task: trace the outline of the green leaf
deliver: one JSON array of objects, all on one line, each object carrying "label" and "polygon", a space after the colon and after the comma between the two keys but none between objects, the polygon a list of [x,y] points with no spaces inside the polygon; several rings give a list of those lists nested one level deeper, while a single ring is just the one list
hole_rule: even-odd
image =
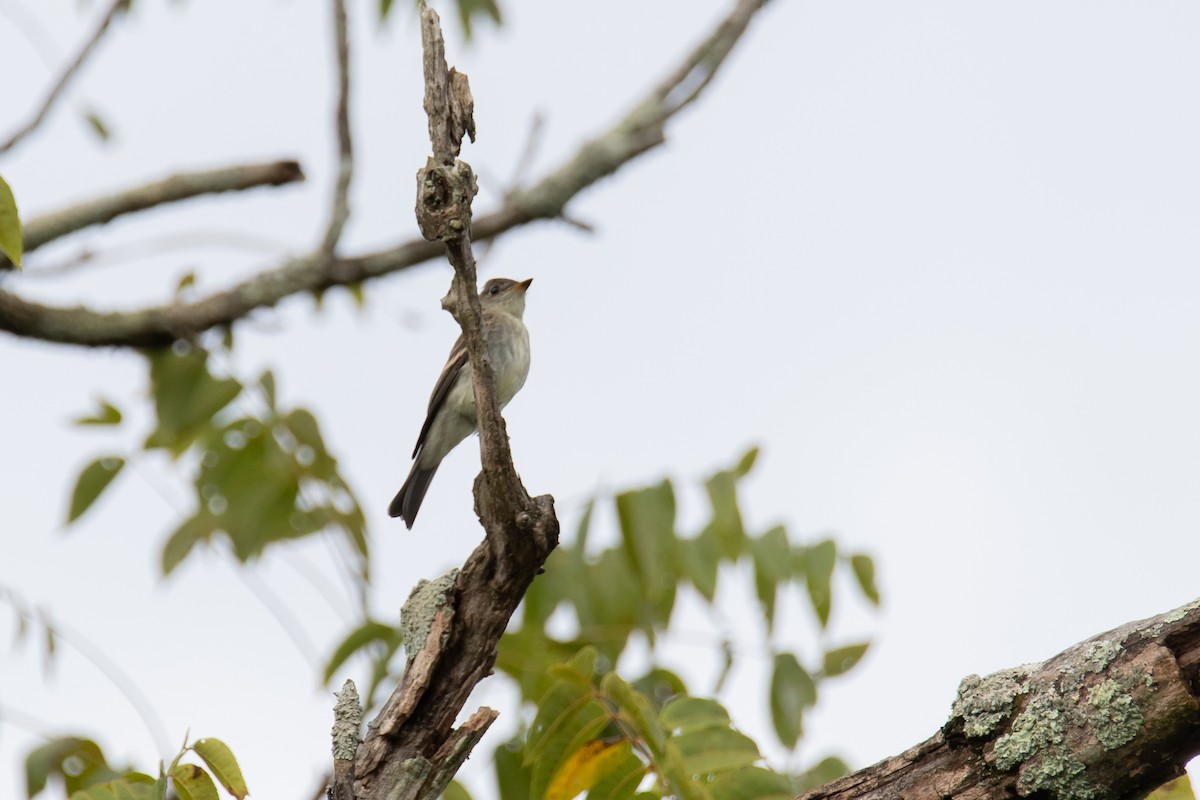
[{"label": "green leaf", "polygon": [[791,547],[785,529],[781,524],[768,530],[760,536],[749,541],[754,568],[756,593],[764,612],[768,634],[773,630],[778,584],[788,579],[791,573]]},{"label": "green leaf", "polygon": [[714,527],[708,526],[695,538],[681,540],[678,545],[680,563],[677,570],[687,576],[691,583],[710,604],[714,601],[718,577],[718,569],[721,556],[720,545]]},{"label": "green leaf", "polygon": [[360,626],[349,633],[337,647],[327,663],[323,676],[323,682],[327,683],[346,660],[359,650],[374,641],[380,641],[388,643],[398,640],[401,636],[397,629],[372,620],[368,620]]},{"label": "green leaf", "polygon": [[653,639],[653,624],[665,625],[673,608],[678,577],[673,568],[678,563],[676,552],[678,540],[675,530],[675,495],[670,481],[664,480],[657,485],[643,489],[624,492],[615,497],[624,550],[635,570],[644,593],[643,613],[649,612],[649,618],[643,620],[643,629]]},{"label": "green leaf", "polygon": [[18,209],[14,195],[8,183],[0,176],[0,250],[13,264],[19,271],[22,267],[23,243],[23,236]]},{"label": "green leaf", "polygon": [[519,736],[498,746],[491,757],[495,768],[497,785],[499,789],[500,800],[528,800],[532,796],[530,792],[531,770],[525,765],[523,757],[523,745]]},{"label": "green leaf", "polygon": [[623,547],[604,550],[596,562],[581,570],[582,576],[568,587],[579,618],[581,638],[594,644],[598,650],[614,662],[624,648],[632,631],[645,622],[644,606],[648,601],[646,595],[647,590]]},{"label": "green leaf", "polygon": [[243,800],[249,793],[237,761],[232,751],[223,741],[213,738],[205,738],[196,741],[191,748],[205,763],[213,775],[226,791],[239,800]]},{"label": "green leaf", "polygon": [[259,385],[263,392],[268,406],[273,412],[276,408],[276,382],[272,370],[265,370],[259,378]]},{"label": "green leaf", "polygon": [[852,569],[858,584],[864,596],[875,606],[880,605],[880,597],[875,580],[875,566],[871,557],[864,554],[854,554],[850,559]]},{"label": "green leaf", "polygon": [[745,553],[746,535],[739,507],[737,495],[737,482],[738,476],[734,471],[724,470],[713,474],[705,483],[712,510],[712,517],[708,527],[716,537],[724,557],[734,561]]},{"label": "green leaf", "polygon": [[471,796],[464,786],[456,780],[451,780],[441,795],[441,800],[472,800]]},{"label": "green leaf", "polygon": [[738,464],[734,467],[733,471],[736,477],[741,478],[748,474],[752,469],[756,462],[760,452],[758,446],[748,450],[739,460]]},{"label": "green leaf", "polygon": [[242,390],[241,383],[231,378],[214,378],[207,366],[207,353],[190,346],[180,346],[151,352],[147,356],[150,363],[151,392],[154,397],[158,424],[145,443],[146,448],[164,448],[177,458],[203,433],[212,429],[212,418],[232,401]]},{"label": "green leaf", "polygon": [[594,783],[587,793],[587,800],[629,800],[634,797],[636,791],[643,778],[647,773],[647,767],[634,753],[628,742],[622,742],[623,753],[620,759],[610,765],[606,774]]},{"label": "green leaf", "polygon": [[667,704],[659,716],[659,722],[664,728],[677,733],[684,733],[714,727],[728,727],[731,721],[727,712],[718,702],[710,699],[684,696],[676,698]]},{"label": "green leaf", "polygon": [[831,610],[832,596],[832,576],[837,556],[836,544],[831,540],[825,540],[806,549],[804,564],[807,580],[806,584],[812,606],[822,628],[828,625]]},{"label": "green leaf", "polygon": [[69,795],[70,800],[156,800],[161,796],[158,783],[147,776],[140,776],[132,775],[108,782],[94,784],[84,789],[77,790]]},{"label": "green leaf", "polygon": [[393,5],[394,0],[380,0],[379,9],[379,18],[381,22],[385,21]]},{"label": "green leaf", "polygon": [[660,667],[656,667],[631,683],[632,688],[649,699],[654,706],[660,709],[668,702],[675,698],[687,694],[687,689],[683,680],[675,673]]},{"label": "green leaf", "polygon": [[1187,774],[1186,774],[1157,788],[1147,796],[1146,800],[1196,800],[1195,794]]},{"label": "green leaf", "polygon": [[823,785],[831,781],[849,774],[850,770],[849,765],[839,757],[827,757],[820,762],[794,778],[794,794],[800,794]]},{"label": "green leaf", "polygon": [[554,776],[565,762],[590,740],[596,738],[608,722],[607,710],[601,703],[592,683],[597,654],[593,648],[584,648],[570,662],[551,668],[557,679],[539,702],[538,711],[527,737],[525,749],[525,763],[531,767],[530,792],[533,797],[544,796]]},{"label": "green leaf", "polygon": [[117,475],[125,465],[125,459],[115,456],[107,456],[96,460],[89,464],[80,474],[73,491],[67,521],[69,525],[85,513]]},{"label": "green leaf", "polygon": [[169,536],[162,553],[161,564],[163,576],[169,575],[186,557],[197,543],[208,540],[216,530],[217,522],[209,515],[202,511],[186,520]]},{"label": "green leaf", "polygon": [[103,142],[108,142],[111,138],[111,130],[102,118],[95,111],[90,111],[85,114],[85,119],[89,126],[89,129]]},{"label": "green leaf", "polygon": [[868,649],[870,643],[857,644],[833,649],[826,652],[824,658],[824,676],[829,677],[843,674],[853,668],[861,659]]},{"label": "green leaf", "polygon": [[346,288],[354,302],[356,307],[360,310],[366,308],[366,297],[362,281],[356,281],[345,284]]},{"label": "green leaf", "polygon": [[667,745],[669,751],[677,752],[690,773],[704,775],[749,766],[761,758],[757,745],[748,737],[728,727],[711,727],[681,734],[670,739]]},{"label": "green leaf", "polygon": [[714,800],[793,800],[796,795],[789,778],[761,767],[749,766],[715,775],[708,785],[709,796]]},{"label": "green leaf", "polygon": [[174,788],[181,800],[219,800],[217,789],[212,777],[202,768],[197,765],[186,763],[180,763],[172,767],[168,773],[173,782]]},{"label": "green leaf", "polygon": [[501,23],[501,16],[499,8],[493,0],[458,0],[459,17],[463,28],[465,38],[469,41],[473,36],[473,29],[472,24],[474,17],[485,16],[491,19],[497,25]]},{"label": "green leaf", "polygon": [[770,706],[773,725],[781,742],[790,749],[794,749],[803,731],[802,720],[804,711],[815,704],[817,697],[816,684],[792,653],[780,653],[775,656],[770,692]]},{"label": "green leaf", "polygon": [[79,417],[73,420],[73,424],[82,426],[105,425],[117,425],[123,420],[120,410],[106,400],[97,399],[98,408],[92,415]]},{"label": "green leaf", "polygon": [[633,732],[646,746],[653,757],[661,759],[664,755],[665,732],[659,722],[653,705],[648,698],[635,690],[614,672],[610,672],[601,679],[601,690],[609,699],[617,705],[625,722],[632,726]]},{"label": "green leaf", "polygon": [[181,276],[177,282],[175,292],[175,296],[177,300],[183,297],[186,290],[194,287],[196,283],[196,276],[194,271],[188,271]]},{"label": "green leaf", "polygon": [[[32,750],[25,759],[25,779],[27,796],[31,798],[45,790],[49,776],[59,776],[64,778],[68,792],[80,787],[78,779],[81,774],[92,772],[98,768],[109,771],[109,777],[116,775],[109,768],[101,748],[92,740],[75,737],[60,737],[52,740]],[[75,764],[75,768],[67,769],[66,764]]]}]

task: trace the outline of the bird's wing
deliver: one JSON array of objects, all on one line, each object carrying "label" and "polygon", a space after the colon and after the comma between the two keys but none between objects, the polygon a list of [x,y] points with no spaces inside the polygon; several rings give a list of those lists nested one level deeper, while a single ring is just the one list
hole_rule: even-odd
[{"label": "bird's wing", "polygon": [[446,397],[455,383],[463,368],[469,362],[464,337],[460,335],[451,350],[450,354],[441,374],[436,383],[431,395],[426,418],[418,437],[413,453],[414,459],[426,440],[437,414],[443,405]]}]

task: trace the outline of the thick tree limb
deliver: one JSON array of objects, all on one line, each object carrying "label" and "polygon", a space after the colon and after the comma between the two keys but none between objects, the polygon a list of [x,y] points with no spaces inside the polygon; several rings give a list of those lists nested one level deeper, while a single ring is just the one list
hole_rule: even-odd
[{"label": "thick tree limb", "polygon": [[129,0],[113,0],[90,37],[86,40],[73,60],[64,70],[30,120],[10,135],[9,138],[0,143],[0,155],[11,149],[40,126],[66,87],[81,68],[109,28],[117,13],[128,8]]},{"label": "thick tree limb", "polygon": [[1196,601],[1176,610],[1102,634],[1074,646],[1046,662],[1013,668],[984,678],[972,676],[963,681],[948,724],[932,738],[903,753],[802,795],[803,800],[1009,800],[1015,797],[1059,798],[1063,800],[1134,800],[1183,773],[1185,765],[1200,749],[1200,602]]},{"label": "thick tree limb", "polygon": [[[75,345],[144,347],[165,345],[177,338],[189,338],[211,328],[228,325],[263,307],[272,306],[291,295],[371,280],[438,257],[445,251],[439,244],[415,240],[361,256],[337,258],[325,269],[312,258],[290,259],[226,290],[188,303],[173,303],[134,311],[102,312],[86,307],[54,307],[29,302],[10,292],[0,291],[0,329],[21,336]],[[481,242],[536,220],[562,218],[566,205],[575,195],[665,140],[665,125],[674,115],[695,100],[716,73],[757,12],[768,0],[738,0],[731,12],[681,64],[611,128],[585,143],[571,159],[527,189],[513,193],[497,211],[473,220],[472,239]]]}]

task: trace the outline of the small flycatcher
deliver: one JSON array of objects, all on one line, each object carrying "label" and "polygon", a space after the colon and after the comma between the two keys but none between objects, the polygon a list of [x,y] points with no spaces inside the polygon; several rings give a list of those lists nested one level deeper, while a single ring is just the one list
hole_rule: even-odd
[{"label": "small flycatcher", "polygon": [[[453,348],[432,392],[425,421],[419,434],[413,456],[415,460],[407,479],[389,506],[389,516],[402,518],[410,530],[429,486],[443,458],[478,427],[472,368],[469,362],[464,338],[460,336]],[[533,279],[518,282],[510,279],[496,278],[486,282],[480,294],[484,332],[490,358],[496,377],[501,409],[505,406],[525,384],[530,364],[530,350],[528,332],[522,320],[525,304],[525,294]]]}]

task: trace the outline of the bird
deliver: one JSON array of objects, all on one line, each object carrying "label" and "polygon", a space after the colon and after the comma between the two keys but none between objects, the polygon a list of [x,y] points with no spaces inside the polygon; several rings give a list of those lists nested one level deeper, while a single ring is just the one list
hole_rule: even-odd
[{"label": "bird", "polygon": [[[426,417],[413,452],[414,463],[404,484],[389,505],[389,516],[402,518],[407,528],[411,529],[431,481],[445,456],[478,428],[472,373],[464,337],[460,335],[453,347],[431,394]],[[494,277],[486,282],[480,293],[484,332],[491,363],[496,376],[500,407],[504,408],[525,383],[530,365],[529,335],[523,321],[526,293],[533,279],[521,281]]]}]

